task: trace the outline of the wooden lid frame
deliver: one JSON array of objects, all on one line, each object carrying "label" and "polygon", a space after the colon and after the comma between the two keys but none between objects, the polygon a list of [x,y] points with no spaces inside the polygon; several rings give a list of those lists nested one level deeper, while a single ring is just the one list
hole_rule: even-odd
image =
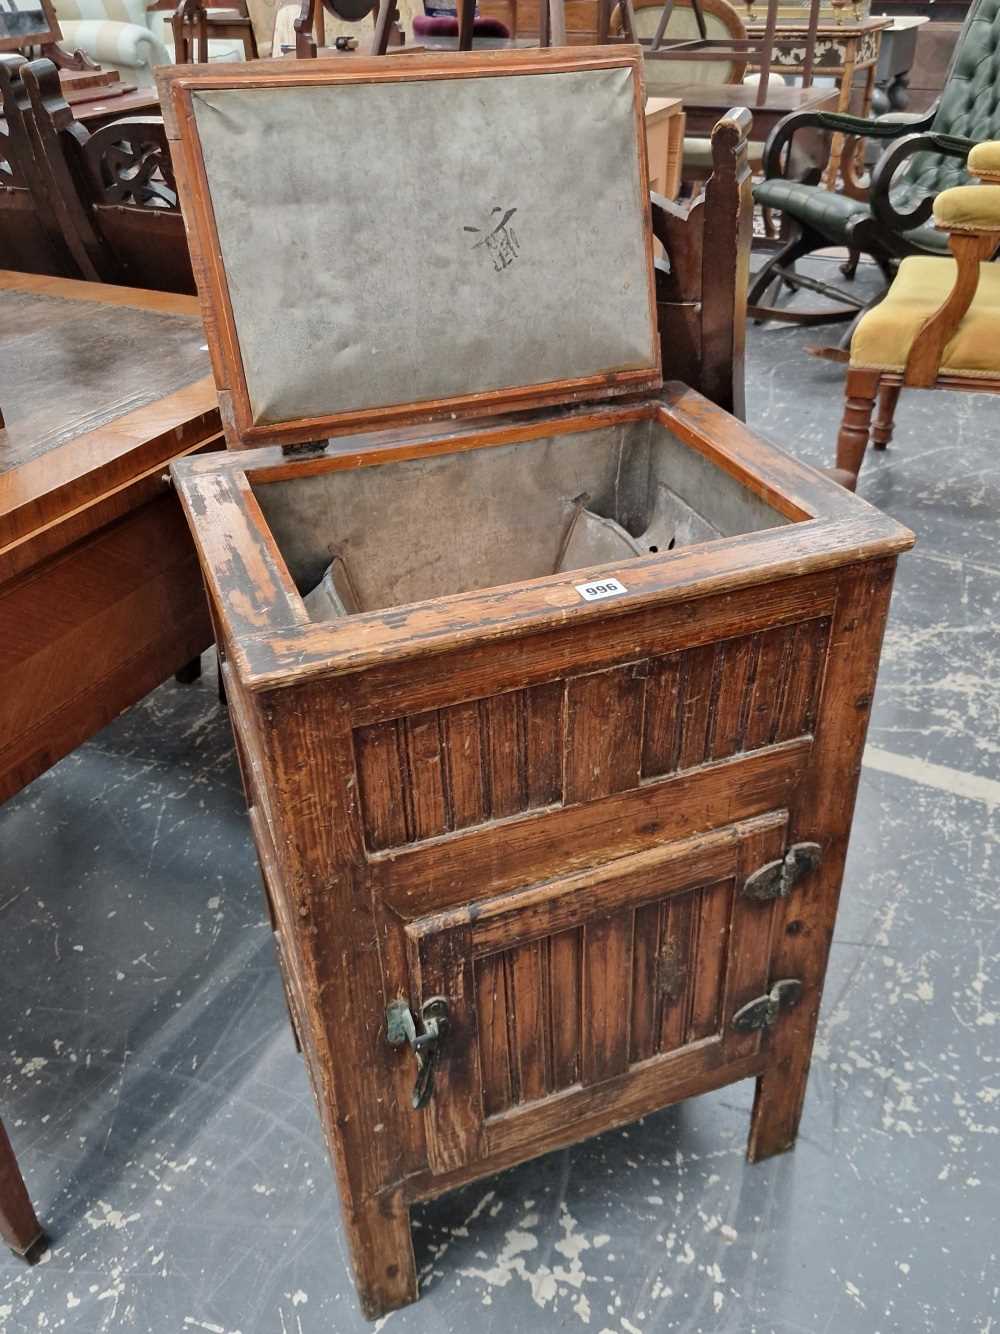
[{"label": "wooden lid frame", "polygon": [[[636,47],[418,54],[387,59],[346,57],[305,62],[265,61],[219,67],[209,65],[161,67],[157,79],[200,297],[207,338],[228,442],[239,447],[301,444],[353,432],[447,418],[468,418],[554,405],[603,400],[622,395],[659,390],[662,380],[656,312],[652,235],[649,207],[641,55]],[[634,245],[644,250],[647,291],[627,299],[642,302],[649,321],[649,351],[633,364],[612,365],[580,375],[441,396],[262,420],[254,408],[220,237],[196,116],[198,95],[227,91],[499,78],[621,69],[629,75],[641,207],[626,223],[642,230]],[[571,205],[566,208],[566,229],[580,225]],[[406,371],[399,367],[400,382],[407,383]],[[577,311],[568,308],[567,328]]]}]

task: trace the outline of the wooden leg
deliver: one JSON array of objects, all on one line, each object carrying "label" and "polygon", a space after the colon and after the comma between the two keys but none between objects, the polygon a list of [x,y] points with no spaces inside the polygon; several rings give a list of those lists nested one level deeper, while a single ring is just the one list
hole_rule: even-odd
[{"label": "wooden leg", "polygon": [[872,428],[871,437],[873,447],[877,450],[884,450],[892,439],[895,409],[901,390],[901,385],[883,384],[879,390],[878,408]]},{"label": "wooden leg", "polygon": [[757,1078],[747,1150],[747,1160],[753,1164],[794,1148],[802,1112],[811,1056],[811,1042],[804,1058],[791,1071],[778,1066]]},{"label": "wooden leg", "polygon": [[175,681],[181,684],[191,684],[200,678],[201,674],[201,660],[200,655],[191,660],[175,672]]},{"label": "wooden leg", "polygon": [[417,1278],[412,1246],[408,1206],[395,1196],[385,1196],[368,1201],[354,1209],[351,1217],[347,1216],[348,1206],[345,1200],[345,1223],[360,1303],[366,1318],[376,1319],[390,1311],[410,1304],[417,1299]]},{"label": "wooden leg", "polygon": [[0,1122],[0,1236],[15,1253],[30,1260],[38,1253],[44,1234],[33,1209],[11,1145],[4,1128]]},{"label": "wooden leg", "polygon": [[[849,113],[855,71],[856,51],[851,39],[847,39],[848,51],[840,78],[837,112],[843,114]],[[836,132],[831,138],[830,155],[822,180],[825,189],[832,191],[836,189],[847,136]]]},{"label": "wooden leg", "polygon": [[859,473],[869,437],[871,419],[880,379],[880,371],[861,368],[852,368],[848,372],[845,394],[844,412],[837,440],[836,466],[855,475]]}]

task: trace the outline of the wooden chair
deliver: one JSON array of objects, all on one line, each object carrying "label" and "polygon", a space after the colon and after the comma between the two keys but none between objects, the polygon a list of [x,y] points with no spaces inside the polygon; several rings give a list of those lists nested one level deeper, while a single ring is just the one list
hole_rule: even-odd
[{"label": "wooden chair", "polygon": [[[721,52],[718,60],[685,60],[681,58],[666,60],[644,60],[644,74],[648,96],[669,96],[676,87],[692,83],[735,84],[742,82],[747,68],[746,57]],[[726,0],[700,0],[708,39],[730,38],[739,41],[746,40],[746,29],[738,11]],[[671,41],[699,38],[699,30],[692,0],[675,0],[664,35]],[[640,41],[654,38],[664,5],[662,0],[633,0],[635,34]],[[619,37],[626,31],[624,8],[618,3],[612,12],[610,29],[612,36]]]},{"label": "wooden chair", "polygon": [[38,1259],[44,1247],[45,1237],[34,1211],[8,1137],[0,1121],[0,1237],[16,1254],[32,1263]]},{"label": "wooden chair", "polygon": [[687,205],[676,204],[652,195],[652,228],[667,257],[655,260],[658,315],[663,361],[673,379],[682,380],[732,414],[744,418],[744,343],[752,218],[751,173],[748,160],[748,137],[752,123],[751,111],[745,108],[730,111],[714,128],[710,139],[714,167],[701,196]]},{"label": "wooden chair", "polygon": [[107,124],[92,134],[77,122],[63,96],[56,67],[46,59],[25,64],[21,75],[30,101],[32,129],[51,198],[67,245],[86,278],[155,290],[194,294],[196,289],[162,119],[151,117],[126,118]]},{"label": "wooden chair", "polygon": [[[865,314],[853,332],[845,396],[845,407],[837,443],[837,466],[857,476],[870,438],[876,449],[884,449],[891,440],[896,402],[903,386],[1000,393],[1000,267],[989,262],[1000,247],[1000,141],[978,144],[968,155],[967,172],[990,184],[954,187],[939,194],[932,205],[935,224],[946,234],[953,259],[916,255],[904,259],[884,299]],[[876,398],[879,410],[872,426]]]},{"label": "wooden chair", "polygon": [[[940,100],[920,119],[908,123],[879,118],[869,120],[836,112],[796,112],[777,125],[764,151],[764,180],[755,187],[754,198],[763,208],[782,212],[788,224],[785,245],[756,273],[749,297],[753,317],[814,325],[854,319],[868,305],[863,299],[794,269],[798,259],[833,245],[872,256],[889,284],[896,260],[909,255],[946,256],[946,239],[928,222],[935,196],[947,188],[968,183],[964,161],[974,144],[1000,136],[1000,102],[997,98],[996,64],[1000,54],[1000,7],[992,0],[974,0],[962,28]],[[802,131],[837,132],[886,144],[866,194],[860,198],[824,189],[819,167],[801,171],[790,152]],[[782,288],[813,290],[837,305],[809,310],[777,305]]]},{"label": "wooden chair", "polygon": [[259,58],[255,33],[246,0],[237,0],[237,10],[215,10],[207,8],[203,0],[180,0],[171,18],[171,23],[176,63],[207,63],[209,59],[209,41],[214,40],[242,41],[244,49],[244,58],[249,61]]},{"label": "wooden chair", "polygon": [[0,56],[0,106],[4,115],[0,127],[0,268],[47,275],[79,278],[82,274],[65,242],[50,201],[44,169],[40,163],[30,127],[30,107],[21,76],[25,61],[18,55]]}]

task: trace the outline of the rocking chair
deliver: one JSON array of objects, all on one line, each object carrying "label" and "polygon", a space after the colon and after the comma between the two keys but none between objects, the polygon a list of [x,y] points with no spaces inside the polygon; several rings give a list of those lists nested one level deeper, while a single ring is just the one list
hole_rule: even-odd
[{"label": "rocking chair", "polygon": [[[795,270],[797,260],[828,246],[847,247],[853,257],[841,270],[850,278],[859,253],[870,255],[890,284],[898,260],[908,255],[947,256],[947,236],[929,224],[934,198],[944,189],[970,183],[965,159],[976,142],[1000,138],[1000,105],[996,93],[996,63],[1000,55],[1000,3],[996,0],[975,0],[964,23],[939,102],[918,120],[866,119],[830,112],[795,112],[776,126],[764,150],[764,179],[754,190],[755,202],[770,210],[780,210],[791,225],[787,243],[757,272],[748,295],[749,314],[756,319],[776,319],[805,324],[827,324],[855,318],[871,303]],[[867,192],[836,193],[819,186],[820,170],[812,169],[800,180],[784,175],[794,134],[807,128],[890,142],[874,168]],[[811,290],[840,303],[832,309],[802,310],[775,305],[783,287]],[[771,288],[776,289],[772,305],[766,302]]]}]

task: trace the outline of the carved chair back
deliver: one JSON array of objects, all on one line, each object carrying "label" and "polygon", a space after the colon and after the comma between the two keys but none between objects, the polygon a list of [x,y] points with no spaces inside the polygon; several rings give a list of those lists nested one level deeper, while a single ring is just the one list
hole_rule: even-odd
[{"label": "carved chair back", "polygon": [[62,94],[57,71],[48,59],[27,64],[23,76],[31,105],[33,127],[67,242],[79,262],[89,261],[95,279],[162,291],[195,293],[195,285],[162,119],[153,117],[124,118],[104,126],[92,134],[76,121]]},{"label": "carved chair back", "polygon": [[39,162],[30,126],[30,107],[21,74],[26,62],[19,55],[0,56],[0,107],[4,116],[0,126],[0,268],[57,276],[81,277],[80,271],[63,239],[62,232],[52,208],[44,170]]},{"label": "carved chair back", "polygon": [[752,217],[752,180],[748,157],[748,138],[752,125],[752,112],[745,108],[731,111],[714,126],[711,138],[713,168],[702,195],[685,206],[652,195],[653,233],[663,246],[666,258],[655,260],[658,318],[665,379],[684,381],[737,417],[744,418],[744,351]]}]

